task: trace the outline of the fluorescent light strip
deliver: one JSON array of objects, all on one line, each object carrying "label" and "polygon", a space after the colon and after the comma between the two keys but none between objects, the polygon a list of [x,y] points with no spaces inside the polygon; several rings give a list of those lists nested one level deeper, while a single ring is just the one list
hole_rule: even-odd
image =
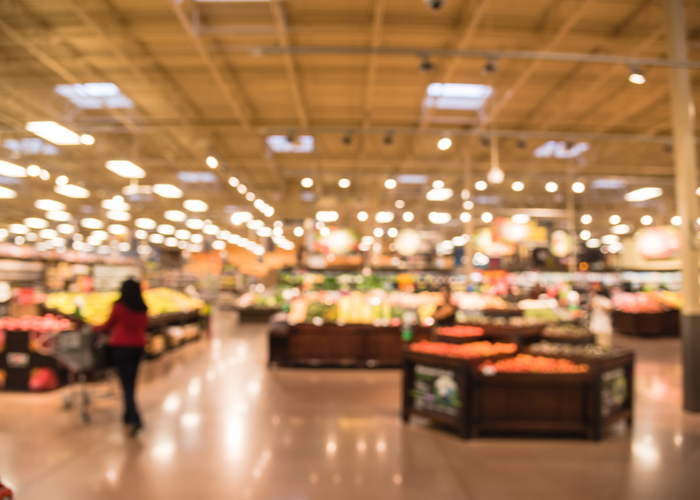
[{"label": "fluorescent light strip", "polygon": [[50,142],[59,146],[73,146],[82,144],[80,135],[57,123],[52,121],[40,121],[36,122],[30,122],[26,124],[25,129]]}]

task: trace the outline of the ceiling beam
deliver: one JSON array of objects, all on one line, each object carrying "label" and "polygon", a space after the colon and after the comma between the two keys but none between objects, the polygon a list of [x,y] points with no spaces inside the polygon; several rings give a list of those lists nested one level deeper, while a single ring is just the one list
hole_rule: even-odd
[{"label": "ceiling beam", "polygon": [[[291,88],[292,99],[299,122],[300,126],[305,127],[309,125],[308,116],[302,95],[300,81],[294,60],[291,53],[286,52],[282,56]],[[277,37],[279,42],[282,47],[290,47],[289,32],[286,17],[286,10],[281,0],[270,0],[270,6],[272,11]]]},{"label": "ceiling beam", "polygon": [[212,58],[207,49],[202,41],[197,35],[188,17],[185,13],[181,5],[182,0],[168,0],[172,10],[177,18],[182,28],[190,40],[224,100],[245,129],[250,128],[250,119],[244,105],[240,92],[231,82],[227,82],[217,64]]},{"label": "ceiling beam", "polygon": [[[603,71],[597,79],[592,82],[589,86],[582,94],[574,95],[570,104],[577,102],[590,104],[583,113],[578,113],[577,118],[587,115],[592,108],[598,103],[598,100],[594,99],[608,82],[617,77],[617,74],[613,71]],[[665,31],[664,27],[659,27],[637,44],[631,55],[634,57],[646,51],[664,35]],[[562,106],[558,110],[551,114],[541,127],[546,130],[559,121],[563,117],[570,113],[570,108],[566,106]]]},{"label": "ceiling beam", "polygon": [[[369,56],[368,70],[366,75],[365,92],[363,108],[363,127],[367,128],[371,126],[372,97],[374,92],[377,68],[377,55],[373,53]],[[374,5],[371,32],[370,47],[375,48],[381,46],[382,36],[382,31],[384,20],[384,16],[386,5],[386,0],[375,0]]]},{"label": "ceiling beam", "polygon": [[[490,4],[491,0],[478,0],[472,11],[469,20],[464,26],[458,36],[455,46],[456,50],[463,51],[469,47],[473,41],[476,35],[478,28],[482,21]],[[448,83],[452,82],[461,62],[460,56],[453,56],[447,64],[437,81],[443,83]],[[429,108],[424,110],[420,125],[422,129],[429,125],[435,108]]]},{"label": "ceiling beam", "polygon": [[[512,99],[525,85],[540,67],[543,61],[536,60],[531,63],[521,72],[516,80],[501,96],[491,107],[481,125],[482,129],[488,126],[495,120],[505,107]],[[559,28],[554,37],[541,49],[545,52],[551,52],[565,38],[581,19],[591,5],[598,0],[581,0],[576,9]]]}]

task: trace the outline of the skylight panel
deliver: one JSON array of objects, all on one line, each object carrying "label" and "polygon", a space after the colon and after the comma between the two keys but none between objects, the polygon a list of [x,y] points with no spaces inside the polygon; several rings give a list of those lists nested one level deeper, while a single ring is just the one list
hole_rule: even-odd
[{"label": "skylight panel", "polygon": [[493,87],[479,84],[432,83],[428,86],[425,106],[428,108],[450,110],[478,110],[482,108],[487,100],[493,93]]},{"label": "skylight panel", "polygon": [[55,145],[46,142],[39,138],[24,138],[20,139],[5,139],[2,144],[4,148],[14,152],[29,156],[48,155],[57,155],[59,151]]},{"label": "skylight panel", "polygon": [[585,142],[581,142],[574,144],[570,148],[566,141],[548,141],[534,151],[534,157],[539,158],[575,159],[576,158],[590,149],[590,144]]},{"label": "skylight panel", "polygon": [[122,109],[133,108],[134,104],[114,83],[106,82],[100,83],[70,84],[60,84],[55,87],[55,92],[69,100],[76,106],[82,109]]},{"label": "skylight panel", "polygon": [[278,135],[267,136],[266,141],[271,150],[275,153],[287,153],[304,154],[313,153],[315,146],[315,140],[313,136],[305,135],[298,136],[293,140],[291,142],[287,136]]}]

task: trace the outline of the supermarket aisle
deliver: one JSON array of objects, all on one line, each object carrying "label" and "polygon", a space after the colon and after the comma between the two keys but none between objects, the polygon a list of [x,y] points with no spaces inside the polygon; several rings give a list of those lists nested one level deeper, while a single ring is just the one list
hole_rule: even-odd
[{"label": "supermarket aisle", "polygon": [[504,439],[461,440],[450,434],[415,423],[405,427],[399,417],[399,371],[266,370],[264,326],[234,326],[232,314],[219,314],[214,322],[218,340],[197,344],[147,366],[139,397],[148,429],[138,440],[127,439],[118,423],[119,408],[115,401],[106,400],[95,404],[93,425],[84,427],[74,414],[62,413],[58,395],[0,395],[0,474],[16,488],[18,500],[219,498],[282,500],[321,499],[503,499],[700,499],[700,418],[681,415],[678,399],[678,340],[622,341],[639,348],[637,419],[632,442],[623,428],[601,443],[573,440]]}]

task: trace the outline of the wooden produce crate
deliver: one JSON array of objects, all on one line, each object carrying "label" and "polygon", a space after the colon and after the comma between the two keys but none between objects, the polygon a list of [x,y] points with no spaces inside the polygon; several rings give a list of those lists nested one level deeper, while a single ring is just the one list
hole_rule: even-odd
[{"label": "wooden produce crate", "polygon": [[504,317],[523,316],[523,311],[516,307],[509,307],[504,309],[500,309],[488,308],[483,310],[482,312],[485,316],[496,317]]},{"label": "wooden produce crate", "polygon": [[233,309],[239,312],[240,323],[267,323],[273,315],[281,311],[281,309],[277,308],[251,307],[241,308],[237,307]]},{"label": "wooden produce crate", "polygon": [[613,328],[618,332],[631,335],[638,335],[637,317],[640,315],[618,311],[614,311],[612,315],[613,323]]},{"label": "wooden produce crate", "polygon": [[520,433],[569,435],[576,434],[599,441],[607,427],[619,420],[626,420],[632,424],[633,384],[633,372],[634,354],[624,351],[604,359],[572,359],[577,362],[585,362],[591,367],[590,372],[583,374],[523,374],[501,373],[490,376],[476,370],[472,375],[473,385],[470,420],[472,437],[484,434],[507,434]]},{"label": "wooden produce crate", "polygon": [[679,315],[679,311],[675,310],[672,310],[659,313],[640,313],[636,314],[619,311],[613,311],[613,326],[615,330],[621,333],[637,336],[676,336],[680,334]]},{"label": "wooden produce crate", "polygon": [[327,324],[320,326],[301,324],[290,328],[288,343],[288,362],[293,365],[324,366],[328,365],[347,366],[359,366],[363,363],[365,350],[364,333],[361,325],[352,325],[340,326],[333,324]]},{"label": "wooden produce crate", "polygon": [[670,310],[663,313],[664,319],[664,334],[672,336],[680,336],[680,310]]},{"label": "wooden produce crate", "polygon": [[526,326],[500,325],[492,325],[479,325],[484,328],[485,336],[484,340],[489,340],[493,342],[510,342],[515,343],[520,346],[531,344],[540,340],[545,324]]},{"label": "wooden produce crate", "polygon": [[594,334],[590,333],[587,335],[546,335],[544,332],[541,336],[540,340],[545,340],[551,342],[574,344],[588,344],[595,343],[596,339]]},{"label": "wooden produce crate", "polygon": [[402,361],[402,356],[405,343],[402,339],[400,328],[394,327],[366,327],[364,362],[368,367],[383,366],[400,366]]}]

